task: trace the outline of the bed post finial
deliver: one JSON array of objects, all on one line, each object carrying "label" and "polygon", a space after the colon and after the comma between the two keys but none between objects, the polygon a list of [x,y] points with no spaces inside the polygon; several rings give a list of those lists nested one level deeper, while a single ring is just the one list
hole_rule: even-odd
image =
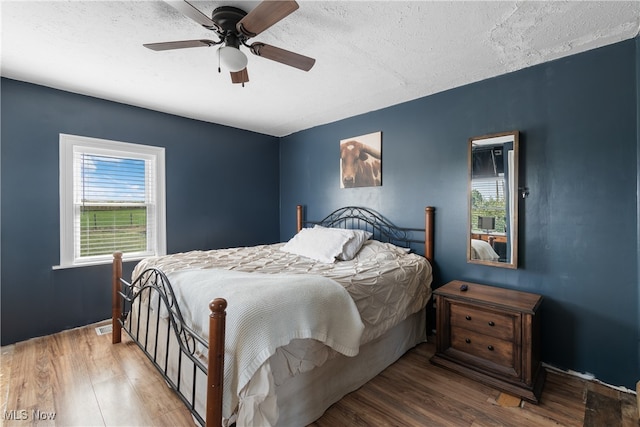
[{"label": "bed post finial", "polygon": [[425,209],[425,258],[428,258],[429,262],[433,263],[434,251],[434,220],[435,208],[432,206],[427,206]]},{"label": "bed post finial", "polygon": [[296,208],[297,231],[298,232],[302,231],[303,225],[303,206],[301,205],[297,205]]},{"label": "bed post finial", "polygon": [[206,411],[206,426],[213,426],[217,427],[221,426],[222,420],[223,388],[224,363],[225,345],[225,326],[227,301],[222,298],[217,298],[209,303],[210,310],[209,333],[209,350],[208,357]]},{"label": "bed post finial", "polygon": [[122,276],[122,252],[113,252],[112,283],[112,344],[121,343],[121,327],[120,320],[122,316],[122,300],[119,293],[121,288],[120,280]]}]

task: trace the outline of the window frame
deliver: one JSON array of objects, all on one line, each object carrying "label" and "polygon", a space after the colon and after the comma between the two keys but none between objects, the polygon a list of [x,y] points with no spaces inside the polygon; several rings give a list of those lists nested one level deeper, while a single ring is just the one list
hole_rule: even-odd
[{"label": "window frame", "polygon": [[155,225],[153,229],[153,240],[147,252],[123,253],[123,261],[136,261],[148,256],[166,255],[166,204],[165,151],[164,147],[151,146],[61,133],[59,137],[60,156],[59,160],[60,198],[60,265],[52,267],[55,269],[112,263],[112,254],[84,256],[76,256],[75,248],[79,241],[79,236],[74,233],[75,208],[74,203],[74,152],[85,152],[89,154],[107,155],[114,157],[153,160],[155,178],[153,199],[155,200]]}]

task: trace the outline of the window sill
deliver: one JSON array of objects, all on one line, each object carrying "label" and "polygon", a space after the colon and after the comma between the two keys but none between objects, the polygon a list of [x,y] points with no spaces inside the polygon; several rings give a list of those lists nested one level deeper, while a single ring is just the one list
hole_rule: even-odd
[{"label": "window sill", "polygon": [[[60,265],[56,265],[52,266],[52,270],[60,270],[77,268],[93,266],[102,265],[112,264],[113,259],[104,259],[106,260],[92,261],[75,264]],[[123,258],[123,262],[139,261],[151,255],[146,255],[144,256]]]}]

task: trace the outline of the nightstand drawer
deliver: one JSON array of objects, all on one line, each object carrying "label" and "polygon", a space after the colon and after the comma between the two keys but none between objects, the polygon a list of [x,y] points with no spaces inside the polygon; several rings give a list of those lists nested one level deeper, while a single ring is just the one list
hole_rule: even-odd
[{"label": "nightstand drawer", "polygon": [[512,340],[514,336],[514,324],[516,320],[520,318],[519,315],[512,315],[494,310],[485,310],[481,308],[459,303],[451,303],[450,309],[451,311],[451,323],[452,327],[460,327],[490,336],[506,340]]},{"label": "nightstand drawer", "polygon": [[516,369],[514,361],[514,346],[513,342],[503,340],[478,333],[463,328],[451,327],[451,347],[455,349],[491,362],[503,367]]}]

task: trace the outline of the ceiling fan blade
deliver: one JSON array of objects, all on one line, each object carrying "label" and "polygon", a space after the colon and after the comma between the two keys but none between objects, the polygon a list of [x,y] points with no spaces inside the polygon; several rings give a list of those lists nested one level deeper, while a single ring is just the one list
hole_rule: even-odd
[{"label": "ceiling fan blade", "polygon": [[221,43],[210,40],[203,39],[199,40],[193,40],[177,41],[167,42],[153,43],[143,44],[143,46],[149,49],[156,51],[160,51],[178,49],[198,47],[207,47],[215,45]]},{"label": "ceiling fan blade", "polygon": [[299,69],[305,71],[309,71],[315,63],[315,59],[266,44],[258,42],[251,44],[250,48],[251,52],[258,56],[282,63]]},{"label": "ceiling fan blade", "polygon": [[237,72],[230,72],[232,83],[242,83],[244,86],[244,83],[249,81],[248,71],[246,67],[242,70]]},{"label": "ceiling fan blade", "polygon": [[266,0],[262,2],[239,21],[236,27],[238,31],[248,37],[254,37],[284,18],[299,8],[299,6],[294,0],[280,1]]},{"label": "ceiling fan blade", "polygon": [[221,30],[218,25],[194,6],[185,0],[167,0],[166,2],[184,15],[193,20],[204,27],[211,30]]}]

